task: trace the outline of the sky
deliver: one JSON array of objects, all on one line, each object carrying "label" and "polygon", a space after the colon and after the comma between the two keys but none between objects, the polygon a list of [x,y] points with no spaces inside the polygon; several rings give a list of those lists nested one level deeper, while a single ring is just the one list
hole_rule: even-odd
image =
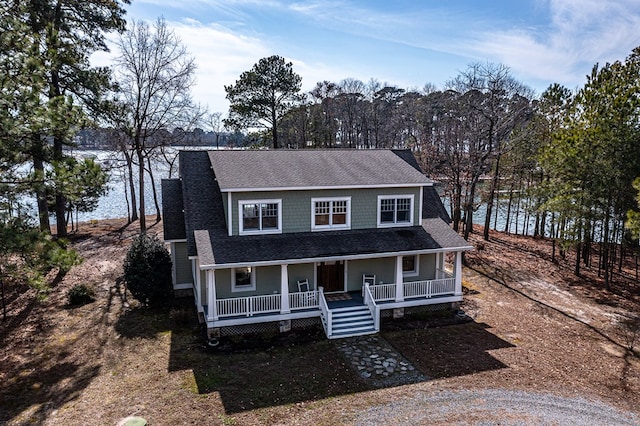
[{"label": "sky", "polygon": [[[180,38],[197,63],[196,84],[192,91],[193,99],[213,112],[227,114],[229,106],[223,86],[232,84],[263,57],[278,55],[293,63],[293,70],[302,77],[302,91],[309,91],[319,82],[326,80],[337,83],[349,77],[367,83],[372,79],[408,90],[421,90],[428,82],[440,89],[474,62],[508,65],[513,76],[540,94],[552,83],[559,83],[573,90],[582,86],[594,65],[623,60],[640,44],[640,0],[309,0],[290,1],[276,0],[134,0],[127,8],[127,18],[152,22],[161,16]],[[116,48],[110,54],[98,53],[91,60],[97,65],[109,64]]]}]

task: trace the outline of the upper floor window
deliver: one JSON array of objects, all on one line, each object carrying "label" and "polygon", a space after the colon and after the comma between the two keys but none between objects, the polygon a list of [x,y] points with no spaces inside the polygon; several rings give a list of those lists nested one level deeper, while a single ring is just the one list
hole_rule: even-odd
[{"label": "upper floor window", "polygon": [[340,198],[312,198],[312,230],[333,229],[350,229],[350,197],[344,197]]},{"label": "upper floor window", "polygon": [[239,234],[266,233],[281,233],[281,200],[270,200],[248,201],[244,200],[239,202]]},{"label": "upper floor window", "polygon": [[378,196],[378,226],[404,226],[413,224],[413,195],[405,195],[401,196]]}]

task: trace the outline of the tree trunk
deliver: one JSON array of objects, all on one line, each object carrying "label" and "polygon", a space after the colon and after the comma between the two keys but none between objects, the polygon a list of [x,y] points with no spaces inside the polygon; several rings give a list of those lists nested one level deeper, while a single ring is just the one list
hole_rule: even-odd
[{"label": "tree trunk", "polygon": [[5,295],[5,284],[3,274],[2,267],[0,264],[0,296],[2,300],[3,317],[3,321],[6,321],[7,317],[7,309]]},{"label": "tree trunk", "polygon": [[[475,194],[476,187],[479,177],[478,175],[472,179],[467,200],[465,202],[465,213],[466,223],[464,233],[464,239],[468,241],[469,235],[472,231],[473,225],[473,205]],[[488,240],[488,231],[485,227],[485,231],[487,232],[487,236],[486,240]]]},{"label": "tree trunk", "polygon": [[146,233],[145,201],[144,182],[144,173],[145,169],[144,164],[144,156],[141,148],[137,148],[136,151],[138,159],[138,163],[139,193],[139,211],[140,233],[142,234]]},{"label": "tree trunk", "polygon": [[513,198],[513,183],[510,188],[508,201],[505,221],[504,232],[508,234],[510,229],[509,224],[510,226],[510,221],[511,209]]},{"label": "tree trunk", "polygon": [[459,224],[461,220],[461,203],[462,193],[461,195],[462,188],[461,184],[457,181],[454,187],[453,201],[452,205],[453,209],[452,214],[453,212],[453,224],[454,224],[453,228],[457,233],[459,230]]},{"label": "tree trunk", "polygon": [[123,151],[126,161],[128,170],[129,180],[129,184],[131,196],[131,214],[132,212],[129,223],[138,220],[137,205],[136,195],[133,176],[133,157],[129,154],[128,149],[124,147]]},{"label": "tree trunk", "polygon": [[278,149],[278,141],[277,122],[275,109],[275,105],[273,105],[272,108],[272,131],[273,147],[274,149]]},{"label": "tree trunk", "polygon": [[[496,190],[498,186],[498,181],[500,169],[499,168],[501,155],[497,154],[496,163],[494,174],[492,178],[490,187],[489,196],[487,202],[487,206],[483,236],[484,240],[487,241],[489,240],[489,230],[491,218],[493,207],[494,199],[496,195]],[[493,135],[493,122],[490,131],[490,135]],[[499,146],[498,148],[498,154],[499,152]]]},{"label": "tree trunk", "polygon": [[156,222],[159,222],[161,219],[161,211],[158,200],[156,189],[155,182],[152,170],[151,162],[149,157],[147,157],[148,173],[149,173],[153,196],[154,203],[156,210]]},{"label": "tree trunk", "polygon": [[[39,222],[41,231],[50,235],[51,231],[49,216],[46,187],[44,181],[44,163],[40,153],[36,153],[33,157],[33,164],[36,183],[35,185],[36,193],[36,197],[38,208]],[[40,148],[37,150],[41,152]],[[38,140],[36,143],[40,143]]]}]

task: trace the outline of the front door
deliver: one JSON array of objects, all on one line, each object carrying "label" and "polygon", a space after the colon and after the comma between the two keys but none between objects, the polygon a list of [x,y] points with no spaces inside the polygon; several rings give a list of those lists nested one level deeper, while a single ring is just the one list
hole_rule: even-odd
[{"label": "front door", "polygon": [[321,262],[317,267],[318,285],[323,287],[325,292],[339,292],[344,291],[344,265],[342,261],[338,262]]}]

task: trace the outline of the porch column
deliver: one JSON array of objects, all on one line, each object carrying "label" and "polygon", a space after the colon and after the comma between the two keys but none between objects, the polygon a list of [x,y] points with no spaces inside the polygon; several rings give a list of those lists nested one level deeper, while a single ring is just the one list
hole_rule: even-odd
[{"label": "porch column", "polygon": [[442,254],[438,252],[438,253],[435,254],[435,267],[436,269],[435,274],[435,278],[438,279],[444,278],[442,275],[442,269],[441,262]]},{"label": "porch column", "polygon": [[403,273],[403,256],[396,256],[396,263],[395,280],[396,286],[395,301],[400,302],[404,301]]},{"label": "porch column", "polygon": [[281,267],[281,308],[280,313],[283,314],[290,313],[289,297],[288,272],[288,264],[282,264]]},{"label": "porch column", "polygon": [[171,258],[172,266],[172,279],[174,287],[174,289],[177,282],[176,259],[175,248],[175,243],[170,241],[169,245],[169,249]]},{"label": "porch column", "polygon": [[195,289],[195,294],[196,302],[199,312],[203,304],[201,297],[201,278],[198,258],[192,260],[192,271]]},{"label": "porch column", "polygon": [[210,321],[217,321],[218,319],[217,311],[216,306],[215,283],[215,270],[206,270],[207,292],[207,306],[208,304],[207,319]]},{"label": "porch column", "polygon": [[458,251],[455,255],[455,263],[454,270],[455,286],[454,295],[462,295],[462,252]]}]

